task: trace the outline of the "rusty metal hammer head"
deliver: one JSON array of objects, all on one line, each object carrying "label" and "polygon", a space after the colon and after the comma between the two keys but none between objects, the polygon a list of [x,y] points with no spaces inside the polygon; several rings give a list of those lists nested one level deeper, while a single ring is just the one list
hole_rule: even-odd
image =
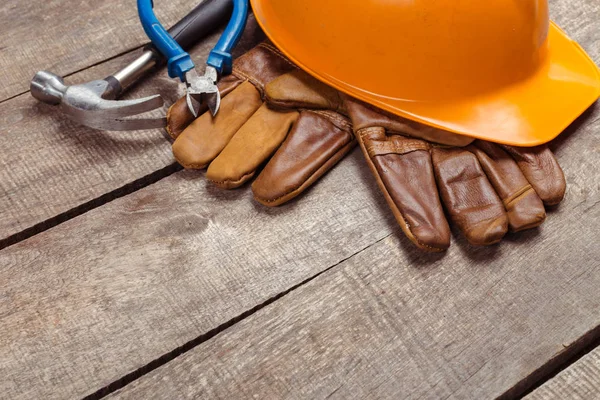
[{"label": "rusty metal hammer head", "polygon": [[166,126],[166,118],[127,118],[160,108],[164,103],[162,98],[158,95],[132,100],[115,100],[125,88],[156,63],[156,58],[153,52],[147,51],[139,58],[119,72],[102,80],[97,80],[82,84],[67,86],[61,77],[46,71],[41,71],[36,74],[31,82],[31,94],[37,99],[47,104],[58,105],[64,114],[74,121],[93,128],[103,130],[134,130],[160,128]]}]

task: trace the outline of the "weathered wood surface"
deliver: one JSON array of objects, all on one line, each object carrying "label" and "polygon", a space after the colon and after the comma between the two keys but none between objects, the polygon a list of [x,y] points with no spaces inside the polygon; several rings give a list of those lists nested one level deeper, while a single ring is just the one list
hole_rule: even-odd
[{"label": "weathered wood surface", "polygon": [[[0,240],[5,238],[126,184],[174,162],[168,141],[160,130],[129,132],[99,132],[79,125],[58,114],[55,109],[39,103],[27,93],[0,104],[0,194]],[[157,76],[150,85],[140,85],[140,90],[134,90],[132,95],[150,94],[158,87],[165,95],[177,91],[177,84],[163,76]],[[71,77],[68,82],[84,82],[88,78],[103,76],[116,65],[121,65],[125,56]]]},{"label": "weathered wood surface", "polygon": [[583,400],[600,399],[600,348],[596,348],[565,370],[527,396],[526,395],[525,400],[552,400],[556,399],[565,400]]},{"label": "weathered wood surface", "polygon": [[181,172],[136,193],[113,202],[0,252],[0,284],[8,290],[0,303],[0,375],[6,377],[0,390],[14,398],[73,397],[90,393],[331,267],[332,271],[277,301],[273,305],[126,388],[122,395],[134,398],[173,398],[172,393],[217,396],[320,397],[342,385],[337,396],[372,393],[392,397],[401,393],[409,397],[461,397],[484,398],[527,387],[526,379],[600,323],[599,259],[596,234],[600,228],[600,188],[592,183],[598,167],[598,108],[575,133],[567,134],[559,149],[570,186],[567,198],[542,229],[508,238],[501,246],[475,250],[459,239],[447,255],[425,256],[403,239],[378,196],[357,151],[299,201],[272,211],[253,204],[248,190],[226,192],[206,187],[197,174]]},{"label": "weathered wood surface", "polygon": [[[68,75],[130,50],[148,42],[139,22],[134,1],[110,0],[95,2],[84,0],[64,0],[42,1],[3,0],[0,5],[0,101],[27,91],[29,87],[29,82],[36,71],[44,69],[51,71],[61,76]],[[156,14],[166,26],[170,26],[186,14],[196,2],[187,0],[156,1]]]},{"label": "weathered wood surface", "polygon": [[[157,171],[175,162],[171,150],[170,143],[162,129],[131,132],[101,132],[77,124],[67,119],[54,108],[38,102],[27,93],[0,104],[0,210],[0,241],[46,220]],[[159,93],[165,98],[166,104],[171,104],[182,94],[181,87],[176,80],[168,78],[163,68],[131,90],[126,97],[133,98]],[[79,83],[106,76],[138,56],[140,52],[133,52],[68,77],[66,83]],[[252,19],[241,43],[236,50],[236,55],[252,47],[263,36]],[[194,48],[192,55],[199,65],[203,63],[219,36],[217,32]],[[165,113],[166,108],[153,114]],[[5,66],[0,59],[0,70]]]},{"label": "weathered wood surface", "polygon": [[[474,250],[460,240],[444,258],[420,255],[395,236],[388,237],[221,334],[133,383],[113,396],[119,398],[388,398],[493,398],[497,396],[513,397],[525,391],[598,334],[600,299],[600,251],[595,243],[600,227],[600,186],[595,172],[600,166],[600,112],[597,105],[574,125],[554,146],[567,175],[569,190],[565,201],[540,230],[514,236],[496,248]],[[576,38],[585,41],[594,22],[588,6],[588,23],[564,24]],[[567,21],[573,21],[576,10],[565,6],[560,10]],[[598,46],[590,53],[599,61]]]},{"label": "weathered wood surface", "polygon": [[394,226],[379,209],[381,205],[372,195],[376,187],[363,185],[365,170],[355,152],[352,161],[345,162],[301,200],[280,209],[266,209],[252,201],[250,190],[222,191],[206,185],[201,174],[182,171],[135,193],[114,201],[0,252],[0,393],[8,398],[71,398],[89,394],[249,310],[308,278],[334,265],[390,233]]},{"label": "weathered wood surface", "polygon": [[600,189],[596,172],[600,167],[598,110],[582,129],[566,138],[559,150],[570,184],[566,200],[540,230],[512,236],[501,245],[486,249],[473,249],[459,239],[444,257],[421,254],[397,234],[390,235],[215,337],[134,382],[112,396],[119,399],[155,398],[266,399],[336,399],[359,398],[405,399],[489,399],[501,396],[511,398],[525,392],[529,386],[548,374],[581,346],[600,335],[600,249],[596,243],[600,226]]},{"label": "weathered wood surface", "polygon": [[600,15],[600,2],[593,0],[578,0],[574,1],[560,0],[549,0],[551,18],[574,39],[584,47],[586,51],[598,65],[600,58],[600,36],[598,33],[599,26],[598,15]]},{"label": "weathered wood surface", "polygon": [[[403,239],[356,152],[299,201],[272,211],[254,204],[248,190],[224,192],[205,185],[200,174],[180,172],[149,187],[105,205],[0,252],[0,398],[70,398],[89,394],[205,335],[318,274],[329,271],[128,387],[118,395],[130,398],[171,398],[206,394],[216,397],[326,397],[423,397],[486,398],[505,393],[520,393],[581,344],[581,336],[594,340],[600,320],[599,268],[600,252],[594,240],[600,230],[598,169],[600,165],[599,114],[597,106],[555,145],[569,183],[567,199],[540,230],[509,237],[502,245],[487,249],[473,249],[460,239],[445,256],[424,256]],[[580,8],[565,1],[554,2],[561,14],[555,18],[600,61],[596,35],[598,2],[589,0]],[[86,171],[53,182],[62,188],[43,198],[44,185],[33,191],[37,199],[22,206],[18,190],[5,204],[23,209],[13,217],[28,216],[28,209],[55,199],[71,184],[84,181],[79,190],[102,184],[101,178],[88,185]],[[67,153],[60,153],[60,142],[53,145],[62,156],[54,156],[56,173],[40,179],[59,177],[78,155],[77,146]],[[125,154],[111,155],[121,136],[112,136],[100,163],[121,168]],[[41,125],[32,125],[13,135],[34,134]],[[11,146],[0,149],[2,156],[19,153]],[[92,152],[83,134],[81,146]],[[28,177],[22,186],[32,185],[36,178]],[[49,207],[48,215],[61,211]]]}]

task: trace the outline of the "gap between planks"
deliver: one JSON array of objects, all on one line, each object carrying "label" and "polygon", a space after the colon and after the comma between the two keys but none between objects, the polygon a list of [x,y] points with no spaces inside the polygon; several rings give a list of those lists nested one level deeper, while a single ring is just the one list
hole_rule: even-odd
[{"label": "gap between planks", "polygon": [[[575,366],[588,355],[595,351],[600,351],[600,326],[598,326],[580,338],[577,342],[565,349],[565,354],[561,354],[560,356],[550,360],[543,366],[536,371],[531,375],[539,375],[540,378],[532,384],[523,392],[518,397],[524,397],[530,395],[541,387],[550,382],[560,374]],[[505,399],[512,393],[507,392]]]},{"label": "gap between planks", "polygon": [[563,399],[581,400],[596,399],[600,398],[600,347],[598,347],[587,354],[567,369],[561,372],[555,377],[525,397],[526,400],[540,400]]},{"label": "gap between planks", "polygon": [[[567,368],[600,343],[600,326],[596,326],[574,341],[524,378],[516,383],[497,398],[504,399],[519,398],[547,382],[558,373]],[[194,344],[185,350],[178,349],[168,354],[168,358],[161,357],[165,364],[186,353],[217,335],[259,312],[262,309],[282,299],[287,295],[320,278],[321,282],[329,280],[333,280],[331,275],[343,274],[344,264],[351,259],[358,258],[362,253],[366,254],[365,258],[369,258],[367,251],[383,242],[388,240],[393,234],[389,234],[367,246],[341,261],[321,272],[305,280],[292,288],[245,312],[219,328],[215,329],[213,334],[208,337],[204,335],[189,342]],[[112,386],[108,386],[85,399],[100,399],[120,389],[161,366],[156,364],[135,379],[132,375],[124,386],[122,381],[114,382]],[[139,394],[139,392],[129,391],[128,396]],[[272,314],[280,315],[279,312],[270,310]],[[149,376],[156,381],[160,376]],[[285,301],[279,305],[285,309]],[[123,398],[129,398],[126,394]],[[372,250],[377,251],[377,247]],[[326,274],[330,276],[322,276]]]},{"label": "gap between planks", "polygon": [[183,169],[179,164],[174,163],[115,189],[84,203],[25,229],[0,240],[0,250],[25,240],[94,209],[121,197],[128,195],[136,191],[153,184]]},{"label": "gap between planks", "polygon": [[[131,193],[168,176],[181,169],[175,163],[170,150],[170,138],[160,129],[125,135],[118,132],[101,132],[77,125],[51,107],[36,102],[30,98],[16,98],[28,95],[28,91],[11,97],[16,105],[9,105],[10,98],[0,102],[0,121],[6,122],[1,132],[6,145],[0,147],[0,152],[8,155],[3,160],[5,170],[0,164],[0,191],[4,189],[0,201],[3,210],[0,214],[0,250],[47,230],[115,199]],[[171,103],[177,98],[177,83],[173,80],[159,78],[165,68],[160,68],[150,73],[148,77],[137,82],[126,92],[125,98],[160,92]],[[135,51],[126,50],[67,75],[74,82],[87,81],[106,74],[129,59],[134,59],[141,45]],[[262,33],[251,16],[241,42],[233,53],[238,56],[251,48],[263,38]],[[202,63],[220,35],[218,30],[196,45],[191,53],[198,63]],[[24,123],[12,121],[16,114]],[[142,141],[143,146],[136,145],[135,141]],[[33,107],[39,107],[40,113]],[[67,159],[68,164],[62,164]]]},{"label": "gap between planks", "polygon": [[[136,52],[144,48],[147,44],[143,45],[140,45],[123,51],[119,53],[104,59],[68,73],[63,75],[62,78],[68,78],[75,75],[85,72],[85,71],[95,67],[101,66],[101,65]],[[22,91],[0,100],[0,105],[4,103],[14,99],[25,94],[30,93],[30,89]],[[142,82],[145,78],[140,78]],[[131,86],[134,86],[138,83],[135,83]]]},{"label": "gap between planks", "polygon": [[[211,339],[231,328],[235,325],[251,317],[260,311],[325,275],[332,273],[338,268],[343,269],[346,262],[366,252],[373,247],[387,240],[398,233],[394,232],[387,235],[362,248],[345,258],[284,291],[274,296],[224,323],[160,357],[89,395],[85,396],[82,400],[100,400],[122,389],[153,371],[167,364]],[[530,394],[576,363],[583,357],[596,349],[600,349],[600,327],[599,325],[582,336],[559,353],[498,397],[497,399],[510,399],[521,398]]]},{"label": "gap between planks", "polygon": [[[122,389],[151,372],[165,365],[213,338],[242,321],[250,317],[261,310],[343,264],[393,235],[392,233],[359,250],[348,257],[278,294],[222,324],[156,359],[89,395],[85,396],[82,400],[99,400]],[[587,333],[557,356],[551,359],[502,395],[497,398],[501,400],[522,398],[532,393],[550,381],[562,372],[568,369],[594,350],[600,349],[600,325]]]},{"label": "gap between planks", "polygon": [[233,318],[197,337],[189,341],[183,345],[167,353],[104,387],[93,393],[84,397],[83,400],[99,400],[121,389],[151,372],[163,366],[218,335],[240,322],[250,317],[259,311],[281,299],[300,288],[332,270],[375,245],[390,237],[393,233],[375,241],[327,268],[297,284],[273,296],[262,303],[257,305]]}]

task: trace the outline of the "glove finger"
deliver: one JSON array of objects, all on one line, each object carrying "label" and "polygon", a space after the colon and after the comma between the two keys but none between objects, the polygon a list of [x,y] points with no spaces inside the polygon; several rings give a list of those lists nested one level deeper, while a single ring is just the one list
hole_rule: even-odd
[{"label": "glove finger", "polygon": [[349,121],[337,113],[304,111],[300,115],[284,142],[269,161],[252,185],[252,189],[256,200],[266,206],[278,206],[292,199],[304,191],[329,170],[350,151],[356,144]]},{"label": "glove finger", "polygon": [[238,187],[253,177],[257,169],[272,155],[285,139],[292,125],[298,117],[299,112],[276,112],[263,105],[236,133],[219,155],[210,164],[206,176],[210,181],[223,188],[229,189]]},{"label": "glove finger", "polygon": [[495,144],[483,141],[477,141],[468,149],[476,155],[489,180],[504,203],[508,218],[509,228],[512,232],[533,228],[542,224],[546,217],[545,208],[541,200],[512,157]]},{"label": "glove finger", "polygon": [[208,112],[199,117],[182,132],[173,144],[173,153],[178,162],[187,169],[201,169],[206,167],[225,147],[234,135],[259,108],[262,103],[259,93],[251,83],[244,82],[222,101],[219,113],[214,117]]},{"label": "glove finger", "polygon": [[[170,107],[167,112],[167,121],[166,132],[175,140],[183,131],[183,130],[193,122],[195,118],[187,106],[186,96],[183,96]],[[241,84],[244,81],[233,75],[230,75],[220,80],[218,86],[222,99],[226,96]],[[206,102],[203,102],[198,113],[200,116],[208,111],[208,106]]]},{"label": "glove finger", "polygon": [[453,222],[460,229],[471,244],[478,245],[487,245],[499,242],[508,230],[508,219],[502,202],[486,176],[474,154],[466,150],[454,148],[449,149],[436,148],[432,149],[432,156],[436,179],[442,200]]},{"label": "glove finger", "polygon": [[386,136],[384,127],[373,127],[357,131],[358,141],[379,186],[391,210],[406,236],[416,245],[423,250],[437,252],[446,250],[450,244],[450,230],[441,205],[435,181],[428,143],[418,139],[406,138],[398,135]]},{"label": "glove finger", "polygon": [[524,148],[502,145],[502,148],[508,152],[516,161],[523,173],[545,205],[551,206],[560,203],[564,197],[566,189],[566,182],[564,174],[554,155],[547,146],[541,146],[529,148]]}]

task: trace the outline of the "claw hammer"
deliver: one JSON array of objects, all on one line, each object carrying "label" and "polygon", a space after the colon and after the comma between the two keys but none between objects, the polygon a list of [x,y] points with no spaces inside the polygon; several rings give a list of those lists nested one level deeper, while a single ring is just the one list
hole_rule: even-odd
[{"label": "claw hammer", "polygon": [[[145,46],[143,54],[120,71],[103,79],[77,85],[67,86],[60,76],[46,71],[38,71],[31,82],[30,88],[32,96],[45,103],[58,106],[62,113],[76,122],[96,129],[121,131],[160,128],[166,126],[166,118],[128,118],[163,107],[163,99],[158,95],[132,100],[115,100],[132,84],[156,66],[167,61],[153,44]],[[168,31],[183,48],[188,49],[226,22],[232,13],[233,5],[232,0],[204,0]]]}]

